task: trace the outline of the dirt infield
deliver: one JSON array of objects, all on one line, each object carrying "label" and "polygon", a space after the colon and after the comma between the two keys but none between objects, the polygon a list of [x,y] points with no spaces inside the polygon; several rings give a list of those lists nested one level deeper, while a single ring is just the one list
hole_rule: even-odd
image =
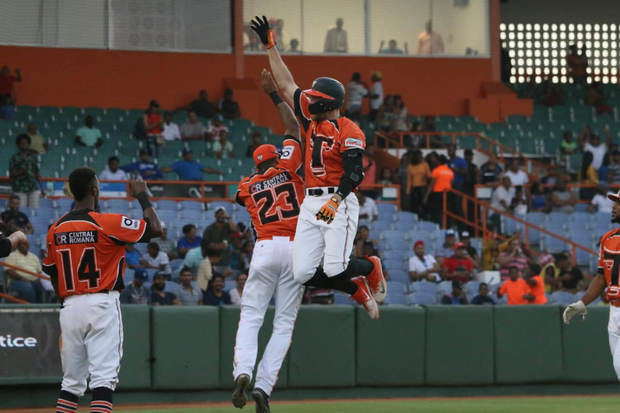
[{"label": "dirt infield", "polygon": [[[292,400],[272,401],[271,405],[291,405],[295,404],[336,403],[358,402],[379,403],[383,401],[417,402],[432,401],[442,401],[449,400],[453,401],[464,400],[526,399],[559,399],[592,397],[597,398],[606,398],[617,397],[617,395],[609,394],[592,395],[582,394],[573,394],[569,395],[517,395],[495,396],[468,396],[464,397],[460,396],[452,397],[420,397],[398,398],[370,398],[348,399],[323,399],[301,400]],[[130,410],[135,411],[156,409],[158,410],[188,408],[199,408],[230,407],[231,403],[227,401],[225,402],[206,402],[172,403],[132,404],[124,404],[114,405],[114,410]],[[50,407],[45,408],[5,409],[0,409],[0,412],[23,413],[49,413]]]}]

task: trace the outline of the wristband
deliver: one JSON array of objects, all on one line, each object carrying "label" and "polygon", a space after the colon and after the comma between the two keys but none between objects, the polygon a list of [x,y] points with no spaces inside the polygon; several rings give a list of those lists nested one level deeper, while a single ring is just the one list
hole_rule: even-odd
[{"label": "wristband", "polygon": [[142,208],[144,210],[148,208],[152,207],[152,205],[150,201],[146,192],[140,192],[136,197]]},{"label": "wristband", "polygon": [[276,106],[284,101],[283,100],[278,93],[279,92],[274,91],[270,93],[269,94],[269,95],[271,99],[275,106]]}]

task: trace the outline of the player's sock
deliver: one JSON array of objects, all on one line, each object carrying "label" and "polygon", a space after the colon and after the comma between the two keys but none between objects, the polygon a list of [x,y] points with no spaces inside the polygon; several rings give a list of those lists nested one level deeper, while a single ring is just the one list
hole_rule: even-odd
[{"label": "player's sock", "polygon": [[77,411],[79,397],[67,391],[61,390],[56,404],[56,413],[72,413]]},{"label": "player's sock", "polygon": [[373,263],[369,260],[367,258],[363,258],[351,257],[349,264],[345,272],[350,273],[350,278],[358,276],[365,276],[371,273],[373,269]]},{"label": "player's sock", "polygon": [[345,272],[333,277],[328,277],[320,266],[313,277],[303,285],[324,289],[335,289],[346,293],[352,295],[357,291],[357,285],[351,281],[351,277]]},{"label": "player's sock", "polygon": [[113,406],[113,391],[106,387],[98,387],[93,389],[92,400],[90,406],[90,413],[108,413],[112,412]]}]

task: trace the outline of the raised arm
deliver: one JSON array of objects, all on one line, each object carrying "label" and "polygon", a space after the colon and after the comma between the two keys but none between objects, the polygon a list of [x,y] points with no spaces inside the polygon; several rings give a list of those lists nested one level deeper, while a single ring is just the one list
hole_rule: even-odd
[{"label": "raised arm", "polygon": [[129,185],[131,195],[137,199],[143,210],[143,217],[147,224],[146,231],[143,237],[146,241],[152,238],[156,238],[160,236],[162,231],[160,220],[155,210],[150,202],[148,193],[149,191],[145,181],[131,181]]},{"label": "raised arm", "polygon": [[289,135],[298,138],[299,136],[300,128],[294,113],[291,107],[281,99],[277,92],[277,88],[271,73],[264,68],[261,72],[261,85],[264,92],[270,96],[277,108],[281,119],[285,126],[285,135]]},{"label": "raised arm", "polygon": [[282,94],[287,103],[293,107],[294,103],[294,94],[298,87],[294,80],[292,75],[283,61],[278,50],[275,46],[274,34],[270,27],[268,20],[264,15],[261,19],[258,15],[251,23],[251,27],[256,33],[267,50],[271,71]]}]

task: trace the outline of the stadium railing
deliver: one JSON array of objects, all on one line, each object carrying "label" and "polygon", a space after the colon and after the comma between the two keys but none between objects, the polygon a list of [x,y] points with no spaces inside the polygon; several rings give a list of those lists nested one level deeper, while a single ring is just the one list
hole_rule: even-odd
[{"label": "stadium railing", "polygon": [[[50,277],[44,274],[38,273],[33,272],[23,268],[5,263],[7,262],[0,261],[0,266],[10,269],[28,274],[36,277],[43,280],[50,280]],[[29,302],[10,295],[5,293],[0,292],[0,297],[12,302],[20,304],[29,304]]]}]

